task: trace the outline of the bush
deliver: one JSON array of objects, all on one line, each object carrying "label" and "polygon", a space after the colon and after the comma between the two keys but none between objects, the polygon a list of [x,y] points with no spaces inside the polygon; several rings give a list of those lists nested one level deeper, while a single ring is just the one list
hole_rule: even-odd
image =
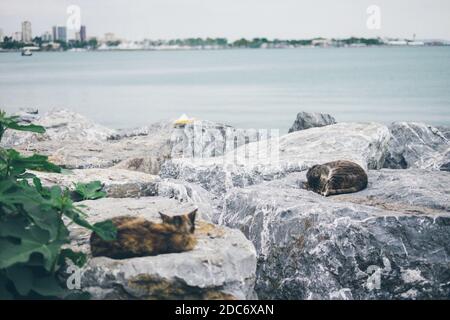
[{"label": "bush", "polygon": [[[39,178],[27,170],[54,172],[61,172],[61,168],[49,162],[47,157],[42,155],[23,156],[15,150],[0,148],[0,299],[43,298],[66,298],[71,296],[69,290],[62,285],[58,278],[58,273],[68,260],[81,267],[86,261],[84,254],[62,247],[69,243],[69,232],[65,221],[72,222],[95,232],[104,239],[114,239],[116,230],[110,221],[92,225],[85,220],[85,215],[80,208],[74,205],[70,190],[56,186],[49,188],[43,187]],[[20,124],[17,117],[7,117],[4,112],[0,112],[0,142],[6,129],[44,133],[45,129],[41,126]],[[90,198],[98,198],[105,195],[99,190],[100,182],[94,182],[86,185],[77,184],[75,191],[81,199]]]}]

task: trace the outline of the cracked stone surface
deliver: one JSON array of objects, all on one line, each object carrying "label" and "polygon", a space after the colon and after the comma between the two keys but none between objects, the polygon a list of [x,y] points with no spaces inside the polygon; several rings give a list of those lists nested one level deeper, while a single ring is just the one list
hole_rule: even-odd
[{"label": "cracked stone surface", "polygon": [[[254,287],[256,263],[256,253],[253,245],[240,231],[212,224],[200,219],[196,223],[196,236],[199,242],[193,250],[187,252],[118,260],[102,257],[91,258],[82,270],[81,286],[82,290],[89,292],[93,299],[255,299]],[[181,214],[192,208],[187,205],[183,207],[176,200],[158,197],[149,197],[138,199],[104,199],[82,202],[88,214],[88,220],[93,223],[120,215],[137,215],[142,216],[152,221],[159,222],[158,210],[169,214]],[[71,231],[72,245],[76,249],[89,253],[88,237],[90,233],[85,230],[74,226]]]},{"label": "cracked stone surface", "polygon": [[236,188],[227,193],[223,210],[216,218],[219,223],[241,230],[255,245],[258,255],[258,262],[256,290],[259,297],[267,299],[448,299],[450,292],[450,174],[445,172],[429,172],[422,170],[383,170],[369,172],[369,187],[363,192],[326,198],[301,188],[305,173],[295,173],[283,179],[244,188]]}]

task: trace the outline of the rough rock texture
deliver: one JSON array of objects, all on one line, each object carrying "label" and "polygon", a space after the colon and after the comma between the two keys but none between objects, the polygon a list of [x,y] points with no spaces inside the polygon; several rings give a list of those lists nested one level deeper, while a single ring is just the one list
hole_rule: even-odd
[{"label": "rough rock texture", "polygon": [[442,159],[441,164],[439,168],[442,171],[450,171],[450,150],[444,154],[444,155]]},{"label": "rough rock texture", "polygon": [[161,179],[160,177],[144,173],[121,169],[111,168],[104,169],[96,168],[94,169],[77,169],[71,170],[62,174],[39,172],[31,172],[37,175],[45,186],[58,185],[74,190],[74,183],[78,182],[87,183],[93,181],[100,181],[103,185],[103,190],[107,193],[107,197],[114,198],[133,198],[158,196],[177,200],[181,204],[190,204],[199,208],[200,212],[203,212],[202,219],[209,221],[212,219],[211,214],[214,209],[212,197],[209,193],[201,187],[184,181],[179,181],[172,179]]},{"label": "rough rock texture", "polygon": [[21,116],[22,122],[31,122],[44,126],[47,130],[46,134],[42,135],[24,132],[7,132],[2,145],[6,147],[12,146],[25,153],[37,152],[43,154],[48,155],[53,162],[70,169],[102,168],[114,167],[154,174],[158,174],[161,166],[165,161],[173,157],[199,157],[223,155],[227,148],[238,146],[261,139],[263,135],[254,130],[239,130],[229,126],[208,121],[198,121],[176,128],[173,121],[169,120],[162,121],[140,128],[129,130],[112,130],[96,124],[80,115],[66,110],[55,110],[41,117],[37,115],[27,113]]},{"label": "rough rock texture", "polygon": [[172,158],[214,157],[224,155],[229,148],[234,148],[252,142],[267,138],[267,133],[262,132],[250,129],[238,129],[231,126],[204,120],[196,120],[196,121],[174,129],[171,137],[172,149]]},{"label": "rough rock texture", "polygon": [[450,212],[450,173],[445,173],[437,171],[430,171],[417,169],[401,170],[384,169],[379,171],[373,170],[369,171],[369,183],[368,188],[357,193],[340,195],[331,198],[337,201],[345,201],[372,206],[391,211],[399,211],[403,213],[420,214],[429,214],[446,212]]},{"label": "rough rock texture", "polygon": [[215,211],[217,206],[212,195],[200,186],[183,181],[172,179],[161,179],[161,181],[156,184],[156,195],[162,197],[174,199],[178,200],[181,203],[191,204],[198,208],[203,220],[210,221],[212,220],[212,216]]},{"label": "rough rock texture", "polygon": [[220,223],[241,229],[254,244],[258,253],[258,261],[256,290],[260,298],[277,299],[417,299],[431,298],[448,299],[450,291],[450,214],[449,210],[450,196],[450,173],[418,171],[383,170],[369,172],[369,188],[359,193],[326,198],[300,188],[305,178],[304,173],[294,173],[283,179],[244,188],[232,189],[226,197],[224,209],[217,219]]},{"label": "rough rock texture", "polygon": [[[253,245],[244,236],[240,231],[218,226],[199,220],[196,227],[198,242],[194,250],[187,252],[119,260],[102,257],[91,258],[82,270],[81,289],[91,293],[93,299],[252,299],[257,298],[253,291],[255,278],[256,260],[256,253]],[[88,220],[93,223],[119,215],[139,215],[153,221],[159,222],[158,211],[170,214],[181,214],[193,208],[188,206],[182,208],[176,200],[157,197],[136,199],[105,199],[82,202],[88,213]],[[74,226],[71,231],[72,245],[88,253],[89,249],[88,242],[89,233],[85,230]]]},{"label": "rough rock texture", "polygon": [[46,134],[37,134],[26,132],[7,131],[1,145],[9,147],[13,146],[30,145],[45,141],[53,141],[63,146],[63,141],[84,142],[94,142],[106,140],[109,135],[113,134],[114,130],[99,125],[79,114],[62,109],[55,109],[42,116],[38,116],[36,113],[24,112],[19,113],[19,116],[22,121],[27,123],[32,122],[35,124],[43,126],[46,130]]},{"label": "rough rock texture", "polygon": [[389,168],[396,169],[415,168],[439,170],[441,166],[448,162],[448,154],[445,161],[446,153],[450,152],[450,141],[436,128],[422,123],[404,122],[396,122],[388,126],[392,135],[392,139],[389,143],[389,148],[384,167]]},{"label": "rough rock texture", "polygon": [[31,123],[39,120],[39,118],[40,118],[38,109],[34,108],[25,108],[27,109],[22,109],[18,112],[14,114],[14,115],[19,117],[19,121],[23,123]]},{"label": "rough rock texture", "polygon": [[108,197],[117,198],[132,198],[149,196],[153,196],[157,194],[157,186],[162,180],[157,176],[144,173],[121,169],[104,169],[97,168],[93,169],[75,169],[62,174],[54,173],[34,172],[41,180],[45,186],[57,185],[73,189],[75,182],[87,183],[94,181],[99,181],[104,185],[103,190],[106,192]]},{"label": "rough rock texture", "polygon": [[170,157],[171,150],[170,141],[170,134],[166,134],[165,129],[155,125],[153,133],[146,136],[134,136],[113,140],[107,140],[113,131],[102,132],[96,125],[88,129],[80,130],[76,129],[84,124],[76,117],[72,126],[53,124],[59,128],[56,133],[52,133],[51,127],[47,126],[48,133],[44,135],[36,135],[31,140],[15,137],[7,141],[14,141],[15,148],[25,153],[37,152],[48,155],[51,161],[66,168],[75,169],[98,168],[107,168],[125,161],[119,168],[146,172],[155,175],[159,170],[161,163]]},{"label": "rough rock texture", "polygon": [[450,127],[448,126],[436,126],[437,129],[449,140],[450,140]]},{"label": "rough rock texture", "polygon": [[320,127],[328,125],[335,124],[336,120],[330,114],[317,113],[299,112],[292,126],[289,130],[289,133],[293,132],[307,129],[315,127]]},{"label": "rough rock texture", "polygon": [[184,159],[173,159],[167,162],[162,166],[160,175],[199,184],[207,190],[217,194],[222,194],[232,187],[241,187],[279,178],[291,172],[302,171],[315,164],[344,159],[357,162],[364,168],[381,168],[390,136],[387,127],[373,123],[340,123],[333,125],[296,132],[280,137],[247,144],[229,152],[225,155],[220,157]]}]

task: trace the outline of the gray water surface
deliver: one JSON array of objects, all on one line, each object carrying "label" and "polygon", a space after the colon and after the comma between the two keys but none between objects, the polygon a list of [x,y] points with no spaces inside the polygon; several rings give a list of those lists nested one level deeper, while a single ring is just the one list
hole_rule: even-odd
[{"label": "gray water surface", "polygon": [[270,50],[166,51],[69,52],[53,53],[38,52],[29,57],[23,57],[18,53],[0,53],[0,107],[10,112],[23,108],[36,107],[42,112],[55,108],[67,108],[85,115],[105,125],[117,128],[145,125],[161,119],[175,118],[185,113],[193,117],[222,122],[245,128],[278,128],[286,132],[299,111],[329,112],[339,121],[374,121],[386,123],[397,120],[426,122],[432,124],[450,125],[450,47],[375,47],[371,48],[329,48]]}]

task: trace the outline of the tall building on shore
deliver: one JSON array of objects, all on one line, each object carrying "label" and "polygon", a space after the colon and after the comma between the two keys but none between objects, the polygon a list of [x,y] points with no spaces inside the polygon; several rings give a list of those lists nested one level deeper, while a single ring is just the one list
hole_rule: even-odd
[{"label": "tall building on shore", "polygon": [[31,22],[27,21],[23,21],[25,22],[22,22],[22,31],[21,38],[22,42],[27,43],[28,43],[32,42],[32,37]]},{"label": "tall building on shore", "polygon": [[57,26],[53,26],[52,29],[52,37],[53,41],[56,41],[57,33]]},{"label": "tall building on shore", "polygon": [[58,41],[67,42],[67,31],[66,27],[62,26],[53,26],[52,30],[53,40],[54,41]]},{"label": "tall building on shore", "polygon": [[86,26],[82,25],[81,24],[80,31],[80,41],[85,42],[87,39],[86,30]]},{"label": "tall building on shore", "polygon": [[4,40],[4,34],[2,29],[0,29],[0,42],[1,44]]},{"label": "tall building on shore", "polygon": [[12,35],[13,40],[19,42],[21,41],[22,37],[22,33],[20,32],[14,32]]},{"label": "tall building on shore", "polygon": [[52,34],[49,32],[47,31],[43,34],[42,34],[41,38],[43,42],[52,42],[53,40]]}]

